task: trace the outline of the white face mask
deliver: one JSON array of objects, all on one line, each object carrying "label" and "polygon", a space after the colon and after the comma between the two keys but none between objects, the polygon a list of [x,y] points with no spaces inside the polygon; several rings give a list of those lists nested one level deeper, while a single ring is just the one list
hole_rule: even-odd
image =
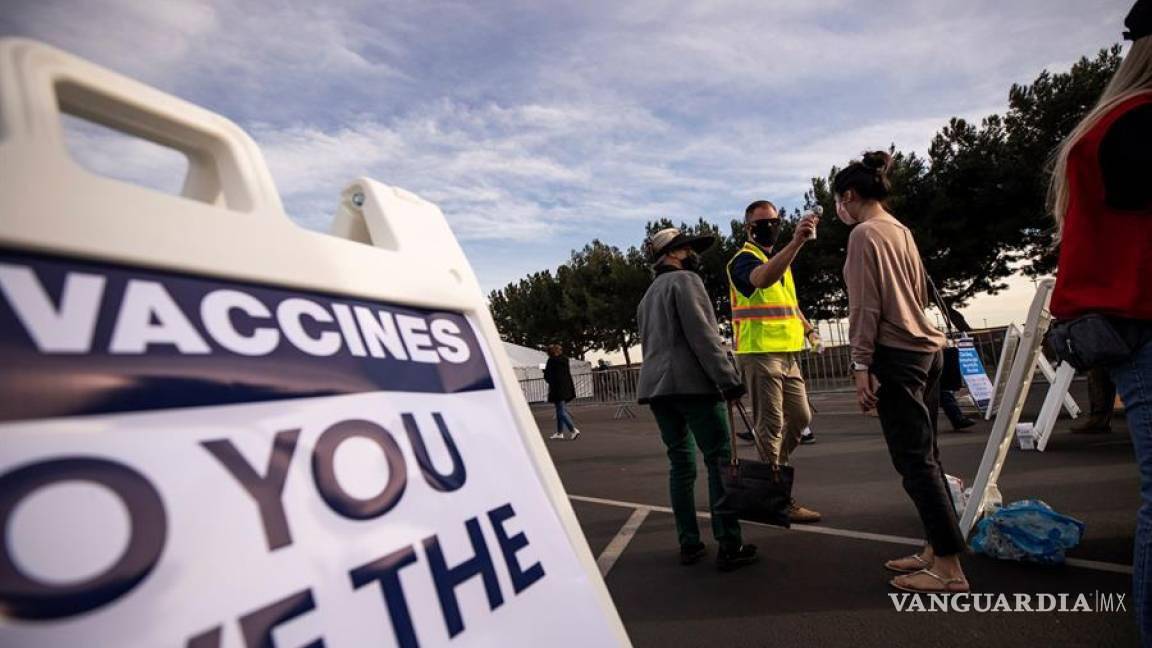
[{"label": "white face mask", "polygon": [[857,223],[851,216],[847,209],[842,202],[836,200],[836,210],[838,218],[847,225],[853,225]]}]

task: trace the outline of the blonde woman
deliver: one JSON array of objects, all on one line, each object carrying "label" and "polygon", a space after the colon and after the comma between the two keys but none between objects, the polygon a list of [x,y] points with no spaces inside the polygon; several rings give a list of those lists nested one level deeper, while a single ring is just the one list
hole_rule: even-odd
[{"label": "blonde woman", "polygon": [[1133,602],[1144,645],[1152,643],[1152,423],[1152,171],[1152,0],[1139,0],[1127,17],[1125,37],[1134,43],[1095,107],[1058,149],[1049,195],[1051,209],[1060,230],[1060,251],[1056,284],[1050,310],[1059,321],[1069,321],[1088,315],[1104,315],[1096,324],[1110,329],[1121,342],[1115,358],[1105,364],[1126,407],[1126,415],[1141,475],[1142,504],[1137,517],[1133,571]]}]

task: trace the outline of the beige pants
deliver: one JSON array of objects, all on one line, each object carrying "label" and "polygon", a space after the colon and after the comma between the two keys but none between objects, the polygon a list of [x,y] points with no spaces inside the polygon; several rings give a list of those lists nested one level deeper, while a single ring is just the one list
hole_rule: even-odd
[{"label": "beige pants", "polygon": [[752,400],[753,420],[758,435],[768,441],[764,444],[769,455],[762,460],[788,465],[791,453],[799,444],[803,430],[810,424],[811,416],[804,380],[799,368],[799,353],[764,353],[760,354],[741,354],[737,356],[744,381]]}]

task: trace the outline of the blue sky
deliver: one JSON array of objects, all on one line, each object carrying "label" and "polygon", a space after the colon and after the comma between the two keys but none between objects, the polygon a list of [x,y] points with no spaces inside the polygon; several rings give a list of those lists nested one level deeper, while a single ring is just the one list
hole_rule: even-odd
[{"label": "blue sky", "polygon": [[[1080,57],[1119,41],[1128,0],[894,1],[881,3],[840,0],[767,1],[385,2],[58,0],[9,0],[0,16],[0,33],[38,38],[225,115],[250,132],[262,148],[292,219],[306,228],[327,230],[342,186],[361,174],[408,189],[440,204],[487,290],[563,262],[571,251],[595,237],[622,247],[639,244],[647,219],[726,222],[757,198],[797,207],[810,180],[866,149],[889,146],[924,152],[932,135],[952,116],[975,118],[1004,110],[1010,84],[1031,81],[1042,69],[1063,70]],[[136,144],[102,142],[102,135],[78,129],[80,144],[105,144],[104,152],[85,153],[88,164],[154,184],[173,160]],[[993,307],[977,301],[976,323]],[[1026,310],[1018,295],[1004,308]]]}]

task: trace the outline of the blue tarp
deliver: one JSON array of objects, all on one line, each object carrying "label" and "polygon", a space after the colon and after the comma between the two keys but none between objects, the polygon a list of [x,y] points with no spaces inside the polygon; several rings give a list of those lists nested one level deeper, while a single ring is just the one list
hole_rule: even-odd
[{"label": "blue tarp", "polygon": [[1074,518],[1058,513],[1041,500],[1022,500],[999,508],[980,521],[970,543],[973,550],[1000,559],[1049,564],[1062,564],[1065,559],[1065,551],[1079,544],[1085,528],[1084,523]]}]

